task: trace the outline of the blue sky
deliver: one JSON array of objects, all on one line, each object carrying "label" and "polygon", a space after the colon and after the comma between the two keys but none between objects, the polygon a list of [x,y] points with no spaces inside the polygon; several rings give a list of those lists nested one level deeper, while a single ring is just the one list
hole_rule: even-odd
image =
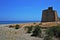
[{"label": "blue sky", "polygon": [[28,20],[36,21],[40,20],[41,22],[42,10],[46,9],[51,6],[52,6],[54,10],[57,10],[58,15],[60,18],[60,0],[0,0],[0,21],[28,21],[26,20],[30,21]]}]

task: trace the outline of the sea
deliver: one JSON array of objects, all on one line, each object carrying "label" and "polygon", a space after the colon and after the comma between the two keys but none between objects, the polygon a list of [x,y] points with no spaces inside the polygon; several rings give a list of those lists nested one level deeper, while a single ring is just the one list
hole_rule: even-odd
[{"label": "sea", "polygon": [[26,23],[30,23],[39,22],[41,21],[0,21],[0,24],[17,24]]}]

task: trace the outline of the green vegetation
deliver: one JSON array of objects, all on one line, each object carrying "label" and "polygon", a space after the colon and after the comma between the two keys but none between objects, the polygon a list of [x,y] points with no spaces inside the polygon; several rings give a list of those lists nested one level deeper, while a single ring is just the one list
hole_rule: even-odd
[{"label": "green vegetation", "polygon": [[53,37],[53,33],[54,34],[52,30],[51,29],[47,29],[46,32],[47,35]]},{"label": "green vegetation", "polygon": [[19,29],[20,28],[18,24],[16,24],[15,29]]},{"label": "green vegetation", "polygon": [[33,34],[30,36],[42,36],[40,35],[41,33],[41,29],[39,28],[42,28],[38,25],[37,24],[34,28]]},{"label": "green vegetation", "polygon": [[45,40],[51,40],[53,39],[49,36],[45,36],[44,39]]},{"label": "green vegetation", "polygon": [[31,33],[33,28],[33,26],[26,26],[25,29],[29,29],[27,31],[27,33]]},{"label": "green vegetation", "polygon": [[37,23],[32,23],[35,24]]},{"label": "green vegetation", "polygon": [[48,28],[46,31],[46,37],[45,35],[44,40],[52,40],[54,32],[53,34],[53,31],[50,29],[52,28]]},{"label": "green vegetation", "polygon": [[15,26],[9,25],[9,28],[13,28]]},{"label": "green vegetation", "polygon": [[27,28],[27,30],[28,28],[27,33],[32,33],[31,37],[32,36],[38,37],[42,37],[42,33],[41,29],[46,29],[45,32],[46,33],[44,37],[44,40],[53,40],[53,37],[57,37],[60,38],[60,26],[55,26],[47,28],[48,27],[42,27],[38,25],[34,26],[26,26],[25,29]]},{"label": "green vegetation", "polygon": [[40,27],[43,29],[47,29],[47,27]]},{"label": "green vegetation", "polygon": [[54,32],[54,36],[56,37],[59,37],[60,39],[60,26],[54,26],[50,29]]},{"label": "green vegetation", "polygon": [[[46,39],[46,40],[52,40],[52,38],[55,36],[56,37],[60,38],[60,26],[53,26],[53,27],[49,28],[46,30],[46,34],[47,36],[45,36],[44,40]],[[48,37],[47,37],[48,36]]]}]

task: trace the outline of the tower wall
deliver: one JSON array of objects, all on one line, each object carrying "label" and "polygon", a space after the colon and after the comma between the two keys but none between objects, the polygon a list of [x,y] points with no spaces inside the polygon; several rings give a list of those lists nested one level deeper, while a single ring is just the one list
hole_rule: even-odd
[{"label": "tower wall", "polygon": [[57,12],[52,9],[52,7],[50,7],[47,9],[42,11],[42,18],[41,22],[54,22],[59,20],[57,13]]}]

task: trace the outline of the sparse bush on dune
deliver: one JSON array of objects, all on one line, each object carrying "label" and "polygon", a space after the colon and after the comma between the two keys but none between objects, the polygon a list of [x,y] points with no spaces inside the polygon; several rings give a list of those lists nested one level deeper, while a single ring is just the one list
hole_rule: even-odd
[{"label": "sparse bush on dune", "polygon": [[30,26],[25,26],[24,28],[25,30]]},{"label": "sparse bush on dune", "polygon": [[45,35],[44,40],[52,40],[52,38],[48,36],[46,36]]},{"label": "sparse bush on dune", "polygon": [[37,23],[32,23],[35,24]]},{"label": "sparse bush on dune", "polygon": [[47,29],[47,27],[41,27],[41,29]]},{"label": "sparse bush on dune", "polygon": [[42,36],[40,35],[41,33],[41,27],[38,25],[37,24],[34,28],[33,34],[30,36]]},{"label": "sparse bush on dune", "polygon": [[17,24],[16,23],[15,29],[19,29],[21,27]]},{"label": "sparse bush on dune", "polygon": [[[50,28],[49,27],[46,31],[46,35],[49,37],[46,38],[47,37],[43,38],[46,39],[50,40],[51,39],[52,40],[52,39],[54,36],[60,38],[60,26],[54,26]],[[49,39],[47,38],[51,38]]]},{"label": "sparse bush on dune", "polygon": [[42,23],[39,23],[39,25],[42,25]]},{"label": "sparse bush on dune", "polygon": [[53,31],[53,35],[56,37],[60,37],[60,26],[54,26],[49,29],[52,31]]},{"label": "sparse bush on dune", "polygon": [[53,36],[53,31],[49,29],[47,29],[46,32],[46,37],[45,35],[44,40],[52,40]]},{"label": "sparse bush on dune", "polygon": [[27,33],[31,33],[33,28],[33,26],[26,26],[25,29],[27,29]]},{"label": "sparse bush on dune", "polygon": [[47,35],[53,37],[53,33],[54,34],[52,30],[51,29],[47,29],[46,32]]},{"label": "sparse bush on dune", "polygon": [[52,29],[54,33],[54,37],[55,36],[60,38],[60,26],[54,26]]},{"label": "sparse bush on dune", "polygon": [[28,29],[27,33],[31,33],[32,31],[32,27],[34,26],[30,26]]},{"label": "sparse bush on dune", "polygon": [[9,28],[13,28],[15,26],[9,25]]}]

